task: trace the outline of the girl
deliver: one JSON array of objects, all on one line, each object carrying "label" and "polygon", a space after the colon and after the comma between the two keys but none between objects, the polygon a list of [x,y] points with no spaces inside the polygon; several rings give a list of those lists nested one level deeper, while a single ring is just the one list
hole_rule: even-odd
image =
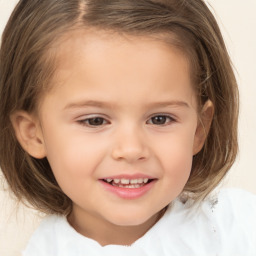
[{"label": "girl", "polygon": [[237,151],[237,132],[238,98],[237,86],[230,62],[218,25],[203,0],[117,0],[113,1],[97,0],[20,0],[4,31],[0,54],[0,132],[1,136],[0,155],[0,164],[6,179],[17,198],[49,214],[32,237],[23,255],[71,256],[88,255],[256,255],[256,220],[256,196],[240,191],[223,191],[214,196],[209,194],[219,184],[234,162]]}]

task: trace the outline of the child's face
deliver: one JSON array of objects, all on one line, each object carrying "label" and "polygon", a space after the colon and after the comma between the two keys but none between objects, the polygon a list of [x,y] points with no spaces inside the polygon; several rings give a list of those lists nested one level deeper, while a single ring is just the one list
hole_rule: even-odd
[{"label": "child's face", "polygon": [[[41,139],[45,154],[48,159],[60,187],[74,201],[73,216],[79,224],[79,218],[90,220],[89,225],[100,223],[109,223],[119,225],[138,225],[155,218],[158,212],[178,196],[182,191],[190,175],[193,155],[201,149],[202,143],[198,120],[196,99],[190,77],[189,63],[183,55],[173,47],[157,40],[130,36],[120,37],[116,34],[108,36],[91,32],[85,33],[80,31],[61,44],[58,50],[58,66],[53,83],[53,89],[44,97],[39,111],[40,115]],[[130,188],[122,187],[119,183],[123,177],[123,183],[133,180]],[[148,178],[151,182],[145,185]]]}]

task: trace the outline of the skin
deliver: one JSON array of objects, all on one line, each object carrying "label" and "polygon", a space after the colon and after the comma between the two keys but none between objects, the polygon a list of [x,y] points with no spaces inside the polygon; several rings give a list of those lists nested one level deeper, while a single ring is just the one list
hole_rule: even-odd
[{"label": "skin", "polygon": [[[131,244],[144,234],[159,220],[160,211],[181,193],[190,175],[193,155],[201,151],[212,114],[212,105],[209,101],[202,110],[203,122],[199,122],[195,92],[191,83],[189,61],[179,50],[158,40],[145,37],[122,36],[115,34],[79,31],[79,33],[74,33],[67,39],[62,41],[58,48],[57,57],[58,67],[52,83],[52,88],[41,100],[37,116],[19,111],[11,117],[18,139],[25,150],[37,158],[47,157],[61,190],[73,200],[73,210],[68,219],[69,223],[80,233],[97,241],[102,245],[113,244]],[[124,199],[106,190],[99,180],[117,175],[132,175],[137,173],[155,178],[155,183],[148,192],[136,199]],[[91,125],[94,117],[98,117],[99,125]],[[160,118],[161,122],[154,122]]]}]

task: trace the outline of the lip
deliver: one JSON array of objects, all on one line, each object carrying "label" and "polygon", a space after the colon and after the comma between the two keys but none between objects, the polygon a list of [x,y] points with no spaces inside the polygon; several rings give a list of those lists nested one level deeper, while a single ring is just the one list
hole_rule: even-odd
[{"label": "lip", "polygon": [[115,195],[120,198],[132,200],[133,199],[137,199],[143,196],[151,190],[155,184],[157,180],[157,179],[144,175],[120,175],[116,176],[112,176],[103,179],[123,179],[121,178],[128,179],[134,179],[145,178],[152,179],[152,181],[138,188],[126,188],[115,186],[112,185],[106,182],[101,179],[99,181],[105,190]]},{"label": "lip", "polygon": [[154,180],[152,179],[157,179],[155,178],[154,177],[142,174],[135,174],[131,175],[123,174],[125,175],[120,175],[110,176],[102,178],[103,179],[123,179],[121,178],[126,179],[130,179],[128,180],[135,179],[146,178]]}]

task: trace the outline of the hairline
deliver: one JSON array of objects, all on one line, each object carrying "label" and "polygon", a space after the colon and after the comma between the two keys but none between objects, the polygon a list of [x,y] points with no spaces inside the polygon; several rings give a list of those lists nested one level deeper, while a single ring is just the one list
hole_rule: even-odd
[{"label": "hairline", "polygon": [[[117,36],[124,40],[135,39],[151,40],[158,41],[162,43],[181,54],[186,60],[188,64],[192,88],[197,95],[196,83],[198,83],[193,75],[198,72],[193,55],[196,55],[191,51],[187,49],[193,47],[186,47],[190,43],[182,43],[180,38],[176,33],[172,31],[154,32],[153,33],[140,31],[128,32],[121,29],[107,28],[95,26],[87,26],[79,22],[79,23],[69,27],[64,31],[60,32],[60,36],[57,40],[53,40],[48,47],[45,52],[41,57],[44,67],[49,63],[51,65],[53,72],[48,78],[46,84],[43,80],[43,84],[45,84],[42,89],[38,91],[38,95],[33,112],[37,114],[42,102],[42,100],[49,92],[55,88],[54,79],[59,65],[58,60],[61,54],[59,51],[60,45],[65,43],[68,40],[72,40],[72,35],[78,35],[82,33],[88,33],[89,37],[91,32],[96,33],[108,38],[111,36]],[[196,98],[198,110],[197,112],[199,113],[199,103],[197,98]]]}]

